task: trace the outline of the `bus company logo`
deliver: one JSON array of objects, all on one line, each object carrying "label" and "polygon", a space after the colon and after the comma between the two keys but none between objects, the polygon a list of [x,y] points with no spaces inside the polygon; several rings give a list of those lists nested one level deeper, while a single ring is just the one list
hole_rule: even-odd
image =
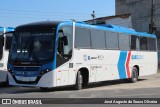
[{"label": "bus company logo", "polygon": [[132,59],[143,59],[143,56],[141,55],[132,55]]},{"label": "bus company logo", "polygon": [[104,58],[104,56],[102,55],[98,55],[98,60],[103,60]]},{"label": "bus company logo", "polygon": [[84,59],[84,61],[87,61],[93,59],[95,58],[87,55],[83,55]]},{"label": "bus company logo", "polygon": [[95,59],[97,59],[97,57],[88,57],[88,60]]},{"label": "bus company logo", "polygon": [[88,60],[91,60],[91,58],[92,57],[88,56]]},{"label": "bus company logo", "polygon": [[84,61],[87,61],[88,60],[88,56],[87,55],[83,55],[84,59]]}]

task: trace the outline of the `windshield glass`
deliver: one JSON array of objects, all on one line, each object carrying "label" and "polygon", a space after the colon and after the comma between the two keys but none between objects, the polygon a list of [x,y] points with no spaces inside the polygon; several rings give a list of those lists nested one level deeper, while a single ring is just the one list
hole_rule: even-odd
[{"label": "windshield glass", "polygon": [[45,61],[51,60],[53,58],[54,36],[54,32],[16,32],[14,36],[13,36],[9,59],[13,61],[14,62],[35,62],[39,63]]}]

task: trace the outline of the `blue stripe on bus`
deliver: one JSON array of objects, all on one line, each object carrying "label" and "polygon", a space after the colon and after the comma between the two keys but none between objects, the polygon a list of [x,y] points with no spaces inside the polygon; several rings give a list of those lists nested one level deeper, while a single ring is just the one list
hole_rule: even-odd
[{"label": "blue stripe on bus", "polygon": [[120,79],[128,78],[126,77],[126,73],[125,64],[127,55],[127,51],[121,51],[120,54],[118,62],[118,70]]},{"label": "blue stripe on bus", "polygon": [[97,25],[92,25],[81,23],[76,23],[76,26],[84,28],[95,29],[99,30],[103,30],[119,33],[124,33],[130,35],[142,36],[147,37],[156,38],[156,36],[152,34],[150,34],[143,32],[138,32],[134,30],[132,30],[128,28],[123,27],[114,25],[110,25],[114,28],[105,27],[103,24],[103,26]]}]

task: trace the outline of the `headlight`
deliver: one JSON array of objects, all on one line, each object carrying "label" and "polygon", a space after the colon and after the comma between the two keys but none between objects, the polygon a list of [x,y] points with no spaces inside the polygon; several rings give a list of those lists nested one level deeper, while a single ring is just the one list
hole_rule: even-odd
[{"label": "headlight", "polygon": [[50,72],[48,71],[52,71],[49,69],[45,69],[41,71],[40,75],[45,75],[43,74]]},{"label": "headlight", "polygon": [[14,75],[14,72],[13,74],[12,69],[8,68],[8,72],[12,74],[10,75]]}]

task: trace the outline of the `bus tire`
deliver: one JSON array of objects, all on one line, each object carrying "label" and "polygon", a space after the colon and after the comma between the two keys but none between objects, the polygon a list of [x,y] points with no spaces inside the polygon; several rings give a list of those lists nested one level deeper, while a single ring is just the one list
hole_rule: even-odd
[{"label": "bus tire", "polygon": [[83,85],[83,76],[80,71],[78,71],[76,80],[75,89],[77,90],[81,90]]},{"label": "bus tire", "polygon": [[133,67],[132,72],[132,74],[130,80],[131,83],[134,83],[138,81],[138,71],[136,67]]}]

